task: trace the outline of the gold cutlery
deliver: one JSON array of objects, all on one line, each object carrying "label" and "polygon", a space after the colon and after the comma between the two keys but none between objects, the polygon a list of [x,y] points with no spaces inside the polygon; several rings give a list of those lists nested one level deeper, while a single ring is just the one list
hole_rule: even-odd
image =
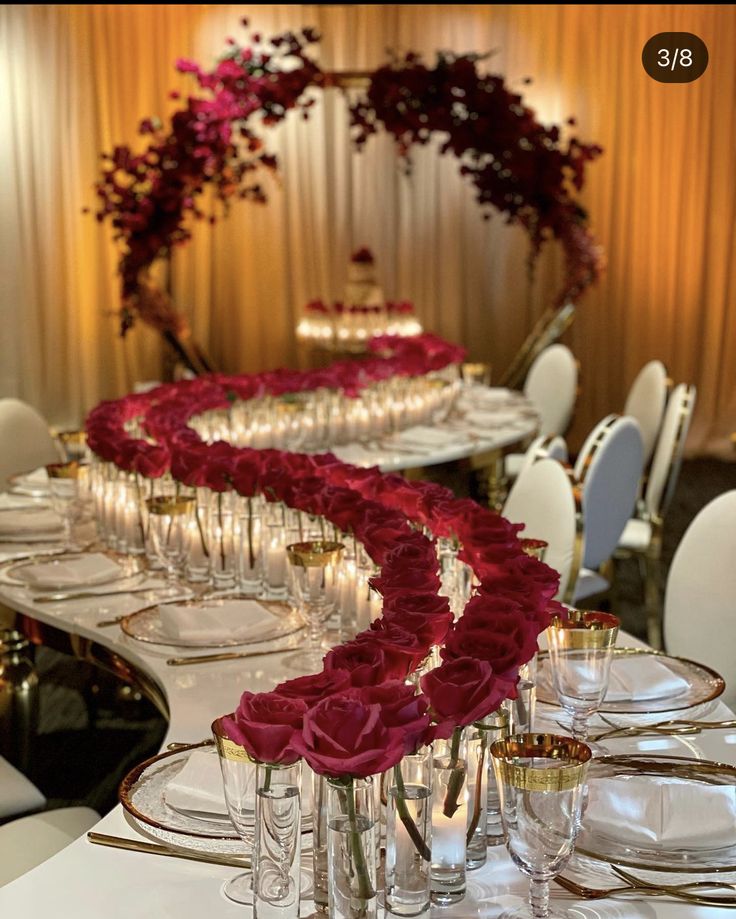
[{"label": "gold cutlery", "polygon": [[176,850],[163,845],[155,844],[137,840],[97,833],[90,830],[87,834],[87,839],[92,843],[98,845],[143,853],[165,856],[242,869],[251,867],[250,860],[246,858],[220,856],[204,853],[196,853]]},{"label": "gold cutlery", "polygon": [[252,657],[263,656],[279,653],[285,651],[293,650],[296,646],[291,644],[269,650],[264,650],[241,652],[227,652],[202,655],[195,655],[187,657],[177,657],[169,658],[166,662],[168,666],[184,666],[192,664],[196,664],[243,659]]},{"label": "gold cutlery", "polygon": [[124,589],[100,591],[83,591],[67,593],[58,592],[49,594],[34,598],[33,603],[59,602],[68,600],[83,599],[120,595],[134,594],[152,592],[160,592],[169,589],[164,586],[158,587],[152,586]]},{"label": "gold cutlery", "polygon": [[632,736],[643,736],[649,734],[681,735],[696,734],[704,730],[714,730],[736,728],[736,719],[715,721],[676,719],[660,722],[650,725],[619,725],[602,716],[600,716],[605,723],[610,725],[610,729],[592,736],[591,740],[596,741],[608,738]]},{"label": "gold cutlery", "polygon": [[727,882],[711,881],[689,882],[675,885],[650,883],[627,874],[612,864],[611,869],[627,882],[626,886],[619,886],[603,889],[587,887],[561,875],[554,878],[555,883],[582,899],[601,899],[623,893],[635,893],[639,895],[669,896],[681,899],[693,900],[703,905],[736,905],[736,898],[712,896],[694,893],[693,891],[709,889],[718,889],[735,890],[735,885]]}]

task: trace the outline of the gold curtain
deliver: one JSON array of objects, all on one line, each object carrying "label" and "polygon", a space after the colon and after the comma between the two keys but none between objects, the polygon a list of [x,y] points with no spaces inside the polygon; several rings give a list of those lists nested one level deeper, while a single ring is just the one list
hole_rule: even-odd
[{"label": "gold curtain", "polygon": [[[690,450],[727,455],[729,431],[736,429],[736,184],[732,174],[736,141],[736,19],[734,6],[492,5],[473,6],[9,5],[0,8],[0,112],[3,132],[0,193],[2,273],[0,395],[17,395],[37,405],[54,423],[75,424],[97,400],[122,394],[138,381],[160,375],[160,343],[152,332],[140,326],[123,342],[116,335],[117,280],[111,232],[80,210],[91,204],[100,151],[133,140],[141,117],[170,112],[167,90],[192,88],[172,67],[181,55],[211,62],[246,14],[262,33],[311,23],[325,35],[318,54],[324,68],[370,69],[385,60],[385,49],[495,51],[486,66],[505,75],[548,123],[576,116],[580,137],[603,144],[606,154],[591,166],[583,199],[609,261],[605,277],[583,300],[569,340],[582,366],[582,391],[572,435],[573,446],[604,413],[621,410],[628,386],[646,359],[664,359],[674,380],[695,382],[700,390]],[[388,137],[373,138],[362,156],[350,150],[345,99],[333,91],[325,95],[306,124],[295,116],[265,137],[283,167],[265,208],[242,203],[213,228],[197,226],[194,241],[173,258],[170,281],[178,305],[188,313],[197,337],[224,370],[252,370],[297,362],[294,323],[307,299],[340,296],[350,249],[364,243],[374,249],[386,295],[413,299],[426,327],[468,346],[473,358],[490,360],[499,374],[553,296],[561,277],[560,252],[550,244],[528,283],[526,237],[498,216],[485,224],[455,162],[427,148],[416,152],[411,178],[402,176]],[[662,31],[693,31],[707,43],[711,59],[704,77],[691,84],[657,84],[641,68],[641,51],[648,37]]]}]

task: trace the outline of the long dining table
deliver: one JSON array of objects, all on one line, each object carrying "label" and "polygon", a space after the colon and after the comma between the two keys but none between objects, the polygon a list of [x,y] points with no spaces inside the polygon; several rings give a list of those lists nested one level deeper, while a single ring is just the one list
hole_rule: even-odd
[{"label": "long dining table", "polygon": [[[0,890],[0,917],[44,919],[129,919],[193,919],[244,916],[249,908],[227,901],[221,887],[238,869],[97,846],[82,837],[53,857]],[[97,627],[99,623],[140,609],[151,601],[133,593],[39,605],[38,596],[30,588],[0,583],[0,601],[26,617],[26,626],[65,635],[73,649],[86,659],[113,659],[128,665],[168,717],[169,725],[164,743],[195,743],[209,737],[212,719],[235,708],[242,690],[265,691],[286,676],[280,652],[236,660],[175,666],[167,663],[177,649],[148,646],[124,634],[118,626]],[[553,884],[554,905],[569,909],[576,919],[717,919],[731,913],[725,907],[699,906],[662,897],[626,896],[582,902]],[[441,913],[453,917],[496,917],[505,908],[521,904],[529,885],[512,863],[503,846],[491,848],[486,866],[469,873],[466,899]],[[611,753],[664,753],[736,764],[736,730],[707,730],[693,737],[651,737],[612,739],[606,743]],[[138,840],[145,838],[119,805],[100,820],[96,832]],[[538,714],[546,718],[549,729],[558,729],[559,711],[539,705]],[[717,701],[706,718],[720,721],[731,716],[729,708]],[[634,637],[622,633],[619,646],[642,646]],[[620,883],[610,874],[605,888]],[[304,903],[303,916],[312,913],[311,904]],[[66,766],[60,752],[59,771]]]}]

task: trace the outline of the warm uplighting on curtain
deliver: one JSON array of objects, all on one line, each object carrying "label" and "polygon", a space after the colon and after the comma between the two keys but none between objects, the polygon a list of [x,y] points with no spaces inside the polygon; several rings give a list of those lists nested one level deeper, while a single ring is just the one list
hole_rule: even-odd
[{"label": "warm uplighting on curtain", "polygon": [[[159,341],[140,327],[123,344],[117,337],[113,312],[119,300],[110,232],[80,210],[91,203],[100,151],[133,139],[141,117],[168,111],[167,90],[190,85],[172,69],[177,57],[194,56],[209,62],[245,14],[263,32],[313,23],[323,32],[323,67],[370,69],[385,60],[385,49],[496,50],[486,66],[505,75],[549,121],[576,115],[580,137],[601,143],[606,153],[591,167],[584,200],[608,257],[608,273],[582,303],[570,341],[582,364],[582,393],[574,429],[577,440],[602,415],[622,408],[627,387],[644,361],[659,356],[676,381],[696,382],[700,393],[691,443],[698,450],[726,451],[728,434],[736,425],[736,183],[732,167],[736,142],[736,19],[734,6],[493,5],[473,6],[200,6],[5,6],[0,9],[2,124],[2,255],[7,261],[2,302],[1,392],[29,399],[57,423],[75,423],[92,404],[161,374]],[[335,92],[322,99],[309,122],[289,121],[267,137],[281,161],[282,173],[264,209],[243,203],[212,230],[202,224],[190,246],[176,254],[170,273],[176,303],[191,316],[194,332],[223,370],[252,370],[296,361],[294,326],[301,306],[312,297],[339,297],[350,247],[365,243],[374,249],[386,294],[413,300],[425,327],[469,346],[473,357],[503,369],[560,283],[559,253],[551,249],[539,262],[531,285],[526,276],[526,236],[497,218],[485,224],[453,161],[428,150],[418,151],[411,180],[403,178],[387,138],[374,139],[361,157],[350,152],[345,101]],[[641,68],[641,48],[651,35],[663,30],[695,32],[710,50],[710,67],[699,81],[685,85],[655,83]]]}]

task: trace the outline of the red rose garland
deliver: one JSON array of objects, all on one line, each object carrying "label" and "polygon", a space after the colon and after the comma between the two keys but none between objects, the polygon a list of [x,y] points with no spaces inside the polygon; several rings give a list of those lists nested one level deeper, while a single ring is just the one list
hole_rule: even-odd
[{"label": "red rose garland", "polygon": [[[223,719],[232,738],[264,762],[287,763],[299,753],[318,772],[330,769],[332,775],[362,777],[368,768],[386,769],[414,747],[489,713],[514,691],[519,669],[533,655],[558,583],[557,573],[524,554],[516,535],[520,527],[437,484],[408,481],[399,476],[344,464],[331,454],[312,455],[234,447],[226,442],[204,443],[186,421],[204,411],[229,406],[233,393],[243,397],[304,390],[328,377],[352,391],[390,373],[423,373],[458,360],[458,350],[431,335],[381,342],[391,355],[305,373],[281,372],[233,377],[220,375],[174,384],[99,405],[87,418],[88,444],[97,456],[127,471],[154,478],[168,472],[185,486],[205,485],[215,491],[233,490],[245,498],[257,494],[326,519],[361,542],[382,571],[370,582],[383,598],[382,616],[358,636],[326,654],[323,673],[286,681],[269,693],[245,694],[233,718]],[[462,616],[454,625],[447,600],[439,594],[438,560],[433,540],[422,534],[422,528],[436,536],[452,536],[462,546],[461,555],[481,582]],[[395,689],[441,643],[444,663],[422,680],[422,694]],[[137,418],[153,442],[129,436],[124,424]],[[325,721],[344,717],[346,726],[325,735]],[[382,756],[371,758],[372,742],[385,744]],[[281,726],[273,737],[263,727],[269,724]],[[399,734],[409,739],[402,745],[396,739]]]}]

